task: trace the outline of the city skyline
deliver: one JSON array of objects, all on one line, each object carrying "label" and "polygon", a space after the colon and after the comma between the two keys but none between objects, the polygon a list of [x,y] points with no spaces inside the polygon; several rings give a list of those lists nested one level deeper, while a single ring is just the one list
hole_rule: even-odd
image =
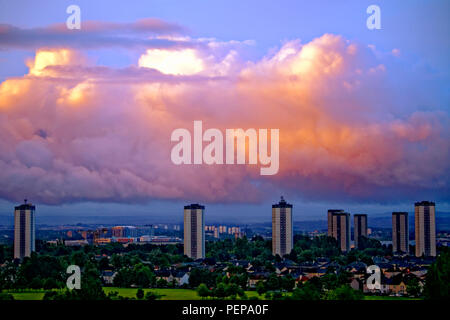
[{"label": "city skyline", "polygon": [[[186,202],[196,202],[194,201],[174,201],[173,203],[165,202],[152,203],[143,205],[131,206],[124,204],[75,204],[59,206],[50,206],[43,204],[39,204],[39,209],[40,216],[46,218],[46,223],[50,222],[52,217],[58,218],[61,223],[74,221],[83,222],[82,219],[90,216],[100,223],[102,219],[102,217],[109,220],[115,217],[121,220],[127,216],[133,219],[157,221],[163,217],[169,222],[182,221],[179,217],[179,207],[185,205]],[[400,205],[369,206],[365,205],[335,203],[329,206],[321,204],[310,205],[297,201],[290,201],[297,209],[297,215],[295,215],[293,220],[297,222],[306,221],[322,221],[328,219],[322,215],[329,208],[338,207],[346,208],[350,212],[365,212],[373,217],[382,218],[390,217],[393,211],[404,211],[414,215],[414,209],[410,204],[415,201]],[[262,204],[254,205],[249,204],[240,206],[233,206],[231,211],[228,204],[213,204],[203,201],[202,202],[209,207],[209,219],[216,222],[227,221],[244,221],[248,223],[262,221],[271,222],[271,211],[266,208],[271,205],[271,201],[266,201]],[[13,202],[0,201],[0,219],[12,222],[8,217],[10,217],[10,208],[17,203]],[[437,211],[438,217],[446,218],[450,213],[450,208],[442,207],[440,203]],[[242,215],[251,211],[252,214]],[[70,214],[66,211],[70,209]],[[66,212],[64,216],[61,212]]]},{"label": "city skyline", "polygon": [[[433,267],[441,261],[435,255],[445,256],[450,237],[448,232],[442,235],[436,250],[436,238],[433,234],[433,217],[435,202],[421,201],[414,204],[416,211],[415,227],[422,239],[418,240],[415,251],[410,248],[404,252],[395,249],[396,243],[390,246],[367,234],[371,238],[361,242],[361,247],[350,246],[350,214],[341,209],[330,209],[325,215],[331,219],[330,232],[337,241],[331,241],[323,234],[296,235],[294,248],[289,232],[293,206],[281,197],[280,201],[272,206],[273,230],[271,240],[256,233],[252,238],[245,238],[238,227],[205,226],[204,221],[205,206],[196,203],[184,206],[184,239],[166,236],[142,235],[135,226],[117,226],[92,230],[81,229],[64,231],[65,235],[50,239],[39,239],[39,250],[27,260],[34,248],[11,258],[4,254],[1,258],[7,262],[0,265],[2,269],[8,268],[12,262],[18,267],[12,272],[26,278],[26,285],[33,289],[43,287],[41,295],[23,296],[27,300],[54,300],[47,297],[57,295],[58,299],[73,300],[78,291],[71,288],[67,291],[62,290],[64,277],[53,271],[58,270],[62,274],[65,266],[57,261],[76,258],[77,265],[71,265],[67,268],[79,268],[78,263],[91,268],[82,275],[91,274],[99,291],[98,297],[105,300],[122,300],[119,293],[104,295],[111,290],[138,290],[136,296],[139,301],[144,298],[143,290],[151,290],[173,297],[182,290],[186,293],[195,293],[201,298],[223,299],[229,296],[236,301],[238,297],[230,288],[240,289],[239,299],[247,300],[248,295],[257,296],[258,301],[265,292],[264,300],[310,300],[311,296],[297,296],[312,281],[321,284],[314,300],[350,300],[346,298],[331,296],[329,292],[345,286],[353,296],[352,300],[379,299],[384,300],[386,295],[393,299],[429,299],[429,289],[422,287],[430,285]],[[15,207],[14,213],[17,223],[14,230],[24,230],[29,233],[33,226],[33,219],[26,221],[25,215],[32,217],[36,208],[25,199],[24,204]],[[404,237],[406,224],[397,222],[407,215],[403,212],[393,212],[392,217],[393,240]],[[15,277],[8,277],[8,294],[15,298],[29,292],[23,288],[23,280],[17,281]],[[367,214],[354,214],[354,238],[367,231]],[[375,267],[381,270],[380,286],[370,286],[371,281],[370,270]],[[205,231],[215,231],[208,240],[208,249],[205,248]],[[39,268],[40,264],[46,266],[50,261],[56,262],[55,268]],[[31,263],[39,273],[22,272],[30,269]],[[24,242],[22,238],[11,247],[20,247]],[[175,300],[196,299],[192,295],[184,298],[180,296]],[[202,276],[210,277],[207,284],[202,282]],[[327,283],[328,287],[322,296],[322,285]],[[218,238],[218,232],[229,235]],[[398,225],[401,234],[394,234]],[[144,296],[148,301],[156,298]],[[269,290],[281,292],[268,294]],[[438,291],[437,296],[447,296]],[[330,283],[330,279],[335,279],[336,283]],[[78,240],[81,233],[84,240]]]},{"label": "city skyline", "polygon": [[[414,202],[414,220],[412,228],[410,225],[408,212],[392,212],[392,218],[391,222],[393,252],[401,254],[409,251],[410,230],[414,230],[413,234],[419,239],[415,255],[420,256],[424,254],[435,256],[436,250],[436,232],[437,228],[435,212],[435,203],[428,201]],[[196,203],[184,206],[183,222],[184,236],[192,250],[202,252],[204,251],[205,232],[209,232],[214,238],[219,238],[219,234],[230,234],[237,238],[243,236],[248,225],[244,223],[232,226],[232,221],[221,223],[205,224],[205,206]],[[359,237],[368,237],[371,233],[368,221],[368,214],[362,213],[350,213],[342,209],[328,209],[326,214],[327,222],[326,234],[336,239],[342,251],[348,251],[352,248],[358,248]],[[287,253],[292,246],[293,239],[293,223],[292,204],[287,203],[282,195],[280,202],[272,205],[272,237],[275,236],[272,249],[274,254]],[[24,235],[18,236],[23,225],[27,233],[33,235],[26,240],[32,244],[34,239],[36,220],[35,214],[36,206],[24,199],[24,203],[14,207],[14,217],[15,243],[24,243]],[[113,227],[100,227],[96,232],[100,232],[97,237],[102,238],[101,234],[113,238],[128,238],[136,237],[137,233],[136,226],[132,224],[126,225],[115,223]],[[161,221],[156,225],[164,225],[167,230],[167,222]],[[145,224],[144,227],[149,227],[153,230],[153,224]],[[176,222],[173,230],[180,230]],[[189,250],[188,255],[197,255],[198,253],[192,254]],[[34,244],[28,246],[33,250]],[[197,241],[190,241],[193,237]]]},{"label": "city skyline", "polygon": [[[79,223],[90,224],[112,224],[124,226],[129,224],[144,223],[167,223],[172,224],[183,223],[183,219],[179,215],[179,207],[186,204],[177,204],[174,213],[160,211],[156,214],[143,211],[141,215],[114,214],[112,215],[99,215],[95,217],[84,215],[79,215],[70,216],[58,214],[52,215],[47,215],[45,211],[43,213],[41,207],[46,205],[39,204],[39,214],[36,223],[45,225],[60,224],[75,224]],[[350,210],[321,208],[319,211],[320,216],[306,216],[301,212],[293,216],[292,222],[296,224],[304,222],[311,223],[315,222],[320,223],[325,223],[328,219],[328,227],[324,226],[330,236],[330,222],[330,212],[339,212],[343,213],[347,211],[351,213],[355,216],[361,215],[365,216],[369,215],[374,219],[375,223],[378,227],[383,227],[380,223],[386,227],[387,219],[393,214],[397,212],[411,214],[408,222],[410,231],[414,233],[414,229],[415,209],[409,204],[409,210],[399,211],[397,207],[389,206],[390,212],[386,212],[374,214],[368,213],[361,214],[352,212],[366,212],[359,207],[355,207]],[[234,215],[230,215],[226,216],[216,212],[208,206],[209,210],[206,221],[209,223],[222,224],[238,224],[242,225],[256,223],[271,223],[273,220],[273,215],[271,211],[266,209],[271,206],[266,205],[259,208],[260,215],[246,220],[238,210],[236,213],[239,218]],[[14,220],[10,213],[10,206],[9,213],[3,214],[0,213],[0,225],[8,226],[14,224]],[[441,223],[448,224],[449,214],[448,212],[437,210],[435,214],[435,218],[441,219]],[[325,209],[329,212],[327,216],[322,215]],[[355,223],[352,223],[352,230]]]}]

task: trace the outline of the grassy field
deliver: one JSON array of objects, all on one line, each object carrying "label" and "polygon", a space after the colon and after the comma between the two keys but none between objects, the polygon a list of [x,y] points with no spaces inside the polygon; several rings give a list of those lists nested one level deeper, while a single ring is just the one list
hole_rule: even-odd
[{"label": "grassy field", "polygon": [[10,292],[14,297],[15,300],[42,300],[44,296],[45,292],[46,291],[32,291],[28,292]]},{"label": "grassy field", "polygon": [[[165,289],[157,288],[155,289],[144,289],[144,293],[151,291],[162,296],[160,300],[200,300],[200,298],[195,290],[187,289]],[[45,293],[45,291],[35,290],[31,291],[17,292],[10,292],[16,300],[42,300]],[[103,287],[106,294],[110,292],[117,291],[121,297],[136,298],[137,289],[134,288]],[[384,296],[365,296],[365,300],[421,300],[417,298]],[[246,291],[247,297],[257,297],[264,300],[264,296],[258,296],[257,291]]]},{"label": "grassy field", "polygon": [[[200,299],[197,294],[196,291],[188,289],[144,289],[144,294],[150,291],[162,296],[161,300],[193,300]],[[136,288],[126,288],[108,287],[104,287],[104,290],[107,295],[110,292],[117,291],[120,296],[131,298],[135,298],[137,290]]]},{"label": "grassy field", "polygon": [[[162,296],[161,300],[198,300],[202,299],[197,295],[197,291],[189,289],[163,289],[157,288],[159,289],[144,289],[144,294],[149,291],[151,291],[157,294]],[[124,288],[108,287],[104,287],[104,290],[107,295],[110,292],[117,291],[120,296],[127,297],[131,298],[136,296],[137,289],[133,288]],[[255,291],[246,291],[247,296],[250,297],[259,296]]]},{"label": "grassy field", "polygon": [[418,298],[404,297],[386,296],[365,296],[365,300],[401,300],[422,300]]},{"label": "grassy field", "polygon": [[[158,288],[154,289],[144,289],[144,293],[151,291],[157,294],[162,296],[160,300],[198,300],[202,299],[196,294],[198,293],[194,290],[186,289],[163,289]],[[42,300],[45,293],[45,291],[24,291],[22,292],[8,292],[13,295],[16,300]],[[137,288],[126,288],[108,287],[104,287],[104,290],[107,295],[110,292],[117,291],[120,296],[131,298],[136,298]],[[246,291],[247,296],[250,297],[259,296],[255,291]],[[261,300],[264,297],[260,297]]]}]

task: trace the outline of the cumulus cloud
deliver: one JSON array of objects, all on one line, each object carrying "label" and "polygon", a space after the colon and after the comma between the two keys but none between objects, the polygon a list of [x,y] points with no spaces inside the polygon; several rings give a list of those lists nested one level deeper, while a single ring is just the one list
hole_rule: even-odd
[{"label": "cumulus cloud", "polygon": [[198,57],[196,53],[193,49],[173,50],[149,49],[139,60],[139,66],[143,67],[156,69],[164,74],[187,75],[199,73],[204,69],[204,65],[202,59]]},{"label": "cumulus cloud", "polygon": [[[215,40],[198,40],[206,45],[187,49],[183,47],[167,52],[165,47],[150,47],[133,66],[122,69],[113,69],[94,65],[83,56],[83,52],[67,48],[39,49],[33,60],[28,61],[29,73],[22,77],[8,79],[0,84],[0,198],[17,201],[25,196],[37,202],[53,204],[82,201],[142,202],[152,199],[197,199],[203,202],[258,202],[271,193],[286,192],[291,195],[311,200],[392,201],[411,200],[420,197],[449,200],[449,114],[434,107],[432,97],[423,96],[421,102],[431,102],[428,111],[421,111],[411,99],[397,99],[406,93],[385,86],[395,71],[366,46],[351,42],[337,35],[326,34],[308,43],[290,41],[285,43],[274,53],[254,62],[241,61],[237,50]],[[259,176],[259,167],[238,165],[233,166],[217,165],[175,166],[170,159],[170,133],[178,127],[192,130],[193,120],[202,120],[204,128],[280,128],[280,172],[273,176]],[[395,101],[410,103],[400,115],[395,109]]]}]

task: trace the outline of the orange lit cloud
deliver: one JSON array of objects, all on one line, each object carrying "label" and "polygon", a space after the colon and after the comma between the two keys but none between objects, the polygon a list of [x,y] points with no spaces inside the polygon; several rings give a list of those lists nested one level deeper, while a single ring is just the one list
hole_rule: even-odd
[{"label": "orange lit cloud", "polygon": [[[394,71],[371,53],[370,49],[335,35],[326,34],[306,44],[296,41],[285,42],[276,52],[256,62],[240,62],[237,51],[232,49],[216,57],[208,48],[224,47],[216,43],[194,49],[148,49],[133,66],[119,70],[90,65],[80,52],[69,49],[54,49],[38,50],[34,59],[28,62],[29,73],[21,78],[8,79],[0,84],[0,143],[0,197],[18,201],[25,195],[45,204],[77,201],[105,201],[132,202],[153,199],[197,199],[209,202],[255,202],[274,192],[283,191],[309,200],[344,199],[358,201],[393,201],[431,194],[444,199],[449,190],[449,114],[440,110],[418,111],[412,100],[401,100],[412,104],[408,111],[401,113],[395,109],[395,101],[405,93],[385,89],[384,85]],[[170,159],[170,134],[176,127],[192,130],[193,120],[202,120],[205,128],[280,128],[280,172],[275,176],[261,177],[257,166],[175,166]]]},{"label": "orange lit cloud", "polygon": [[182,75],[189,75],[201,72],[204,68],[203,61],[198,57],[193,49],[173,50],[149,49],[139,60],[139,66],[142,67],[153,68],[165,74]]},{"label": "orange lit cloud", "polygon": [[34,59],[27,62],[27,66],[29,67],[29,74],[37,76],[47,75],[51,75],[51,70],[46,69],[47,67],[56,65],[60,66],[83,62],[81,56],[74,51],[67,49],[61,49],[57,50],[51,49],[46,50],[38,50]]}]

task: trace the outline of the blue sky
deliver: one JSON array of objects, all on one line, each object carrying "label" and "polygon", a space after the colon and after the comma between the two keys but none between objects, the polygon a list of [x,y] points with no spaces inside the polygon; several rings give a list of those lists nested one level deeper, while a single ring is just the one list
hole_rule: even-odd
[{"label": "blue sky", "polygon": [[[306,42],[325,33],[333,33],[342,35],[348,39],[375,45],[382,50],[390,50],[396,48],[422,59],[435,68],[449,68],[450,41],[448,36],[450,29],[448,14],[450,10],[450,2],[445,0],[437,1],[410,0],[398,1],[366,1],[362,0],[346,1],[303,1],[299,0],[285,1],[249,0],[243,1],[203,0],[179,1],[175,0],[113,1],[104,0],[88,1],[31,1],[23,0],[9,1],[1,0],[0,5],[0,22],[24,28],[40,27],[51,24],[64,22],[68,15],[65,10],[70,4],[78,4],[81,9],[82,20],[95,20],[121,22],[131,22],[141,18],[156,17],[185,26],[192,37],[214,37],[221,40],[255,40],[256,44],[253,54],[257,57],[264,55],[272,48],[280,46],[281,41],[299,39]],[[1,76],[26,73],[21,54],[12,65],[8,52],[2,52],[0,56],[8,56],[8,63],[2,59]],[[380,5],[382,30],[367,30],[366,25],[367,14],[366,8],[372,4]],[[128,60],[103,57],[103,63],[120,65],[127,64]]]}]

